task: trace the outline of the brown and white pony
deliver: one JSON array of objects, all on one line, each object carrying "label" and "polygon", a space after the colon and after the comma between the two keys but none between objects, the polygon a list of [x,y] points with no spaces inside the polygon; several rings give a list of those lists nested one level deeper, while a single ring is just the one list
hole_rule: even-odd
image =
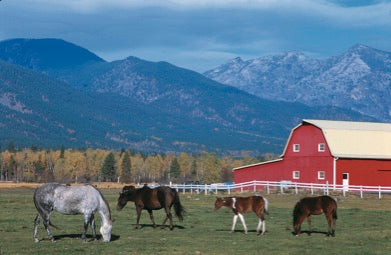
[{"label": "brown and white pony", "polygon": [[224,206],[232,209],[233,213],[235,214],[233,218],[233,224],[231,229],[231,233],[234,232],[236,223],[238,218],[240,219],[244,228],[245,234],[248,232],[243,215],[245,213],[250,212],[254,212],[257,216],[259,218],[259,222],[256,230],[258,235],[265,233],[265,214],[268,214],[268,200],[260,196],[252,196],[248,197],[229,197],[217,198],[215,202],[215,211]]},{"label": "brown and white pony", "polygon": [[328,229],[327,236],[335,236],[335,229],[337,217],[337,203],[332,197],[324,195],[325,196],[311,197],[306,197],[297,202],[294,208],[293,213],[293,227],[294,229],[293,234],[298,235],[301,233],[301,225],[304,220],[307,219],[309,226],[309,236],[311,233],[311,215],[319,215],[323,213],[325,214],[328,224]]},{"label": "brown and white pony", "polygon": [[126,205],[128,201],[133,201],[135,205],[137,214],[137,219],[136,228],[139,228],[139,222],[142,210],[147,210],[150,216],[154,229],[156,226],[152,211],[162,209],[164,208],[166,215],[166,217],[162,224],[162,228],[168,219],[170,223],[169,227],[171,231],[173,228],[173,221],[171,211],[171,207],[174,206],[174,210],[176,215],[181,222],[183,218],[184,209],[180,202],[179,196],[176,190],[169,187],[163,186],[157,187],[152,189],[145,185],[141,188],[137,188],[137,189],[133,186],[125,186],[119,196],[117,203],[117,209],[120,210]]}]

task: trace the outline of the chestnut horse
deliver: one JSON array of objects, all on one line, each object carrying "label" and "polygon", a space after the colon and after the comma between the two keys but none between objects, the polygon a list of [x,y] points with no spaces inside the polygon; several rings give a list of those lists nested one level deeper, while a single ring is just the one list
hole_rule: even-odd
[{"label": "chestnut horse", "polygon": [[248,231],[243,215],[243,213],[251,212],[251,211],[255,213],[259,219],[259,222],[256,230],[258,235],[265,233],[265,214],[268,214],[268,200],[260,196],[252,196],[248,197],[231,197],[217,198],[215,202],[215,211],[224,206],[232,209],[233,213],[235,214],[233,218],[233,224],[231,229],[231,233],[234,232],[238,216],[241,221],[246,235]]},{"label": "chestnut horse", "polygon": [[335,229],[337,217],[337,203],[332,197],[324,195],[325,196],[311,197],[306,197],[297,202],[294,208],[293,213],[293,227],[294,229],[293,234],[298,235],[301,233],[301,225],[304,220],[307,219],[310,228],[309,235],[311,234],[311,215],[319,215],[323,213],[325,214],[328,224],[328,229],[327,236],[335,236]]},{"label": "chestnut horse", "polygon": [[173,221],[171,211],[171,207],[174,206],[174,210],[176,215],[181,222],[183,218],[184,209],[180,202],[179,196],[176,190],[169,187],[163,186],[157,187],[152,189],[145,185],[143,187],[137,189],[133,186],[125,186],[119,196],[117,205],[117,209],[120,210],[126,205],[128,201],[133,201],[136,207],[137,217],[137,221],[136,228],[139,228],[139,222],[142,210],[147,210],[150,216],[154,229],[156,226],[152,211],[157,210],[164,208],[166,213],[166,217],[162,224],[162,227],[169,218],[170,222],[169,230],[173,230]]}]

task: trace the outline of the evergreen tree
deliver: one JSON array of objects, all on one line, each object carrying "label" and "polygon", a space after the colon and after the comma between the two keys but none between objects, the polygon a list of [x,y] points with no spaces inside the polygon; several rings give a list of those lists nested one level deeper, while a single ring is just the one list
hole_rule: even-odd
[{"label": "evergreen tree", "polygon": [[64,145],[62,145],[60,151],[60,158],[63,159],[64,159],[65,154],[65,150]]},{"label": "evergreen tree", "polygon": [[37,180],[40,180],[41,179],[44,168],[41,163],[41,158],[40,156],[38,160],[34,162],[35,173],[37,177]]},{"label": "evergreen tree", "polygon": [[8,146],[8,151],[12,153],[15,152],[15,146],[13,141],[11,141]]},{"label": "evergreen tree", "polygon": [[10,161],[8,166],[7,177],[6,179],[10,181],[13,180],[14,176],[16,172],[16,162],[13,156],[11,156]]},{"label": "evergreen tree", "polygon": [[197,167],[196,160],[193,160],[190,167],[190,174],[192,179],[194,179],[198,180]]},{"label": "evergreen tree", "polygon": [[121,178],[122,181],[125,182],[130,182],[131,180],[131,161],[129,153],[126,151],[123,156],[122,161]]},{"label": "evergreen tree", "polygon": [[116,164],[115,157],[112,151],[106,157],[104,161],[101,169],[101,173],[103,181],[113,181],[115,177],[116,171]]},{"label": "evergreen tree", "polygon": [[177,158],[174,158],[171,164],[169,172],[170,172],[170,178],[177,178],[179,176],[180,172],[180,166],[178,162]]}]

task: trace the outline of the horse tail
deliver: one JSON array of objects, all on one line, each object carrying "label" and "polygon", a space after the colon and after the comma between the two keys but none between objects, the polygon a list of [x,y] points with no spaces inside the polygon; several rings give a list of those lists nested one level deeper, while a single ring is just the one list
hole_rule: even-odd
[{"label": "horse tail", "polygon": [[269,210],[268,205],[269,204],[268,199],[267,199],[263,197],[264,203],[264,212],[268,215],[269,214]]},{"label": "horse tail", "polygon": [[174,199],[173,203],[174,205],[174,210],[176,215],[180,221],[183,221],[184,207],[181,205],[178,193],[175,189],[173,189],[174,195]]},{"label": "horse tail", "polygon": [[333,216],[333,219],[337,220],[338,216],[337,218],[337,204],[335,201],[335,207],[333,211],[332,218]]}]

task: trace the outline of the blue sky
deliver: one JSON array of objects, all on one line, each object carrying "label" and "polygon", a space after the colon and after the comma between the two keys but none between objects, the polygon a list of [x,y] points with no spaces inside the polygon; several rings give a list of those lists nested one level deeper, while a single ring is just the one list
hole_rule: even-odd
[{"label": "blue sky", "polygon": [[109,61],[123,59],[129,56],[133,56],[152,61],[167,61],[173,64],[201,72],[208,70],[238,56],[247,59],[290,51],[300,51],[312,57],[322,58],[339,54],[358,43],[364,44],[382,50],[391,51],[391,1],[370,0],[187,0],[40,0],[1,0],[0,5],[0,40],[15,38],[59,38],[75,43],[88,49]]}]

